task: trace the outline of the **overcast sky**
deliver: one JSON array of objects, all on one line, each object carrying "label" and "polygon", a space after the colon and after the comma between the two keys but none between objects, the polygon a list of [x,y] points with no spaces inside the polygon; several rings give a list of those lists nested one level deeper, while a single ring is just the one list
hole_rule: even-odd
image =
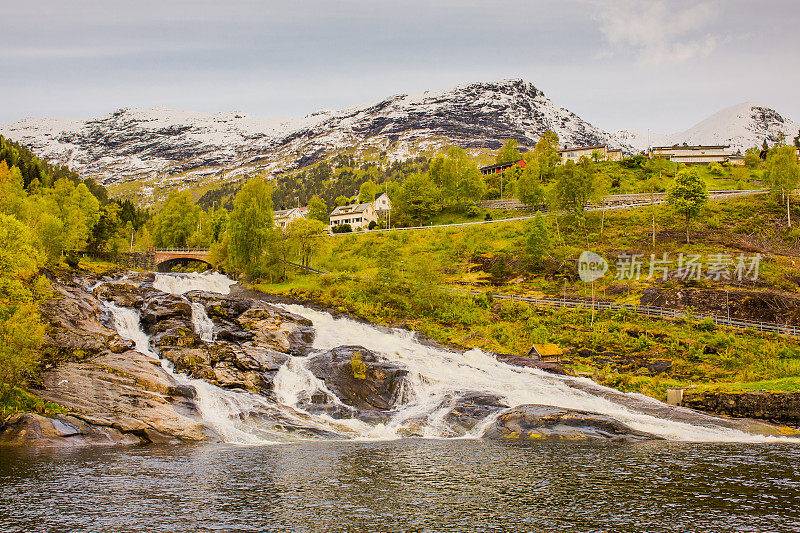
[{"label": "overcast sky", "polygon": [[163,107],[210,112],[237,111],[268,117],[299,117],[321,108],[338,108],[374,102],[390,95],[448,88],[466,82],[522,78],[542,89],[551,100],[606,130],[630,127],[658,132],[681,131],[724,107],[747,101],[763,103],[800,122],[800,31],[800,3],[796,0],[559,0],[412,0],[332,0],[328,1],[186,0],[2,0],[0,7],[0,124],[28,117],[91,118],[124,107]]}]

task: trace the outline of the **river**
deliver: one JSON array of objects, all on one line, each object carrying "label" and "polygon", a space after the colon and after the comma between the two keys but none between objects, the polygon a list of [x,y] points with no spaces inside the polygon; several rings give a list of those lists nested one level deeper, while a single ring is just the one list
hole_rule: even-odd
[{"label": "river", "polygon": [[800,531],[800,448],[781,444],[699,444],[652,442],[629,445],[580,445],[545,443],[517,446],[478,440],[404,439],[391,441],[308,441],[290,444],[249,446],[211,445],[164,447],[49,449],[9,452],[0,463],[0,531],[9,532],[99,531],[112,532],[155,531],[353,531],[612,531],[673,532],[678,531],[779,532]]},{"label": "river", "polygon": [[[275,374],[272,397],[221,388],[176,372],[160,355],[139,323],[138,311],[108,303],[117,330],[182,384],[194,387],[200,417],[222,442],[171,446],[2,449],[0,459],[0,531],[553,531],[800,531],[800,447],[797,440],[759,435],[729,421],[669,407],[654,400],[601,387],[588,380],[551,375],[535,369],[508,365],[481,351],[453,352],[422,342],[411,332],[381,328],[296,305],[282,305],[284,309],[311,320],[316,334],[311,355],[290,357]],[[446,417],[455,399],[467,391],[493,395],[509,406],[540,404],[601,413],[663,440],[603,444],[538,442],[516,445],[479,438],[498,414],[490,414],[467,432],[456,433]],[[309,397],[323,393],[333,402],[341,402],[309,369],[309,363],[335,346],[358,344],[409,370],[389,417],[378,422],[354,418],[337,418],[310,409]],[[197,289],[226,295],[232,282],[221,275],[158,275],[153,287],[178,296]],[[192,301],[192,324],[203,342],[213,343],[217,331],[204,306]]]}]

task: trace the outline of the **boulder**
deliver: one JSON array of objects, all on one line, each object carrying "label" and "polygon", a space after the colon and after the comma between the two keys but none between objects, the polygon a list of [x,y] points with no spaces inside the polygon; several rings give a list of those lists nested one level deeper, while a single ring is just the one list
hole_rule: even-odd
[{"label": "boulder", "polygon": [[235,321],[240,327],[253,333],[252,342],[257,346],[269,348],[284,353],[302,356],[307,355],[312,349],[315,333],[312,322],[307,319],[262,302],[254,302],[253,306],[238,316]]},{"label": "boulder", "polygon": [[384,357],[361,346],[340,346],[325,353],[317,355],[309,361],[308,368],[317,378],[323,380],[327,388],[337,396],[343,403],[361,410],[388,410],[402,402],[406,387],[404,383],[409,371],[400,364],[392,362]]},{"label": "boulder", "polygon": [[254,304],[252,300],[214,293],[201,291],[189,291],[183,295],[191,301],[203,304],[209,317],[225,320],[233,320],[249,309]]},{"label": "boulder", "polygon": [[631,441],[660,439],[654,435],[635,430],[617,420],[605,415],[586,411],[542,405],[529,404],[515,407],[500,414],[494,422],[485,431],[483,437],[498,440],[529,441],[535,440],[584,442],[589,441]]},{"label": "boulder", "polygon": [[72,415],[92,425],[115,429],[124,434],[131,434],[146,442],[169,442],[205,440],[214,434],[202,422],[193,400],[194,390],[180,384],[160,366],[160,361],[136,351],[129,351],[118,354],[107,351],[79,362],[70,362],[42,374],[42,389],[32,391],[38,396],[69,409]]},{"label": "boulder", "polygon": [[192,311],[190,303],[181,296],[159,292],[155,292],[145,299],[141,309],[140,317],[143,325],[149,328],[154,324],[161,321],[173,318],[187,320],[191,325]]},{"label": "boulder", "polygon": [[40,308],[42,318],[47,326],[42,348],[42,360],[45,367],[55,366],[64,361],[80,360],[104,351],[110,347],[117,351],[124,351],[131,344],[120,337],[114,328],[112,318],[102,302],[75,280],[53,280],[52,286],[53,298],[41,303]]},{"label": "boulder", "polygon": [[501,397],[495,394],[475,391],[469,391],[452,399],[448,402],[451,407],[444,417],[444,421],[449,424],[456,434],[463,435],[470,431],[478,424],[492,414],[505,409],[509,407]]},{"label": "boulder", "polygon": [[56,415],[52,417],[46,417],[32,413],[21,413],[11,417],[0,426],[0,444],[49,446],[53,445],[124,444],[140,444],[147,441],[143,438],[131,433],[125,433],[114,427],[99,425],[94,425],[74,416],[66,415]]},{"label": "boulder", "polygon": [[119,280],[111,282],[98,284],[94,289],[93,292],[96,297],[103,300],[112,301],[117,305],[123,307],[139,307],[143,304],[144,298],[140,284],[126,280]]}]

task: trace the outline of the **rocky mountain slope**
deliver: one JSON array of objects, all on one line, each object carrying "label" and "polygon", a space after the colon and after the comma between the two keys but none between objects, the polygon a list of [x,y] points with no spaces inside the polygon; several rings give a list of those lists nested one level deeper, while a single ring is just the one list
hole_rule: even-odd
[{"label": "rocky mountain slope", "polygon": [[496,148],[509,137],[531,147],[546,130],[554,130],[563,142],[576,145],[611,143],[618,146],[608,134],[555,104],[530,83],[518,79],[497,83],[474,83],[447,90],[426,92],[419,95],[396,95],[374,104],[333,111],[319,111],[297,120],[269,120],[236,113],[208,114],[157,109],[144,110],[122,109],[100,118],[85,121],[30,118],[0,127],[0,134],[26,144],[44,157],[71,167],[87,177],[93,177],[106,184],[145,178],[179,176],[176,181],[191,180],[200,176],[225,174],[228,179],[260,167],[273,171],[303,167],[332,152],[344,148],[377,149],[394,158],[405,158],[419,151],[452,143],[468,148]]},{"label": "rocky mountain slope", "polygon": [[733,151],[741,150],[743,152],[749,148],[762,145],[765,138],[771,146],[782,131],[786,136],[786,141],[790,142],[800,129],[800,124],[782,116],[775,110],[753,102],[732,106],[724,109],[682,132],[671,134],[648,133],[636,130],[622,130],[614,132],[613,136],[617,143],[633,146],[637,151],[645,150],[649,146],[668,146],[685,143],[692,145],[730,145]]}]

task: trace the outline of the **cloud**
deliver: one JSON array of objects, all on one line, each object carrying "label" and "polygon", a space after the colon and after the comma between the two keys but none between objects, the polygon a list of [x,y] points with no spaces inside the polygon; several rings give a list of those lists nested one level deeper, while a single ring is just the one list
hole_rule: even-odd
[{"label": "cloud", "polygon": [[718,17],[722,8],[718,0],[706,0],[690,4],[679,1],[651,0],[588,0],[597,10],[595,17],[599,23],[599,29],[613,51],[630,51],[636,55],[638,63],[642,66],[674,65],[711,54],[726,37],[712,34],[708,28]]}]

